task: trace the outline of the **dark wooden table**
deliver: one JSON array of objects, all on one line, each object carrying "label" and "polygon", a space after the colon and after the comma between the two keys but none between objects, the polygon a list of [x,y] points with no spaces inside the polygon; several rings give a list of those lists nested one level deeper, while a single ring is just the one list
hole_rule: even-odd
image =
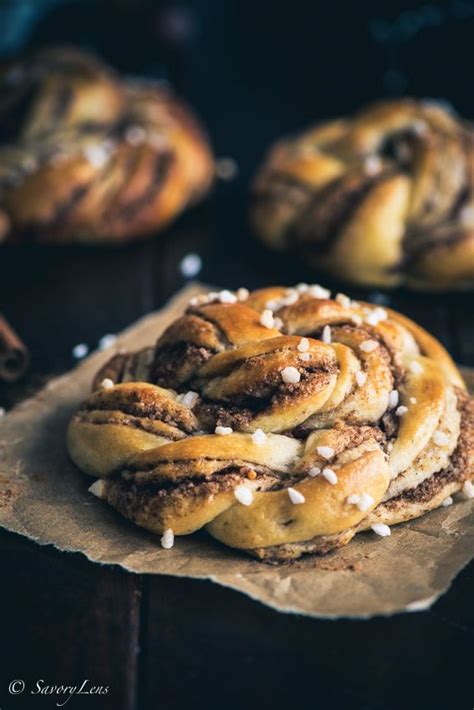
[{"label": "dark wooden table", "polygon": [[[63,554],[50,547],[41,547],[4,531],[0,535],[2,574],[0,620],[1,638],[0,710],[20,708],[54,708],[58,698],[27,692],[50,684],[79,685],[87,678],[94,686],[109,686],[107,695],[74,696],[65,707],[135,709],[292,707],[399,710],[403,708],[472,708],[474,701],[472,686],[474,565],[460,573],[449,592],[429,611],[363,621],[323,621],[279,614],[235,592],[201,581],[129,574],[118,568],[92,564],[79,554]],[[29,345],[33,358],[31,371],[22,384],[0,388],[0,404],[8,407],[36,389],[50,376],[67,370],[73,363],[72,346],[85,341],[92,349],[103,334],[118,331],[141,315],[161,306],[184,282],[177,265],[186,253],[197,252],[203,257],[202,280],[231,288],[316,279],[300,263],[270,255],[252,240],[245,223],[245,180],[220,185],[211,201],[187,215],[164,236],[121,249],[4,248],[0,253],[0,307]],[[474,365],[473,302],[469,295],[429,296],[401,292],[391,295],[345,289],[350,295],[385,301],[420,321],[448,346],[459,362]],[[9,694],[9,682],[24,679],[27,689],[20,695]]]}]

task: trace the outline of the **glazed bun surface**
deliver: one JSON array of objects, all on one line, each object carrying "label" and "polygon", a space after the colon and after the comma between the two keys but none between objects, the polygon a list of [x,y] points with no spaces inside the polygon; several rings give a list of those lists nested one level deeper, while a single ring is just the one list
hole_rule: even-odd
[{"label": "glazed bun surface", "polygon": [[274,287],[256,291],[220,292],[194,298],[185,313],[167,328],[154,345],[134,353],[118,353],[97,373],[92,393],[71,419],[68,435],[69,455],[83,472],[100,479],[92,490],[124,515],[153,533],[181,535],[203,528],[220,541],[264,559],[290,559],[309,552],[325,552],[348,542],[359,531],[372,528],[378,533],[389,534],[387,526],[417,517],[442,504],[454,493],[464,488],[474,475],[474,409],[459,372],[444,348],[418,325],[395,312],[353,301],[339,293],[334,300],[323,287],[300,284],[297,288]]}]

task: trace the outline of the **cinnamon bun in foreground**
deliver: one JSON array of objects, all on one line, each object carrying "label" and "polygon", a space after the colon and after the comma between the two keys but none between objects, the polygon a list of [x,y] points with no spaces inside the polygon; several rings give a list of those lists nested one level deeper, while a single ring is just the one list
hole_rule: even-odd
[{"label": "cinnamon bun in foreground", "polygon": [[267,560],[292,559],[307,553],[323,553],[347,543],[358,532],[371,529],[382,536],[390,534],[390,526],[420,516],[439,506],[451,504],[454,492],[472,496],[474,471],[474,406],[456,366],[439,342],[413,322],[396,312],[332,295],[323,287],[301,284],[294,288],[273,287],[255,291],[223,291],[193,298],[185,314],[172,323],[153,345],[135,353],[117,353],[97,374],[92,393],[71,419],[68,435],[69,455],[82,471],[99,479],[91,490],[136,524],[162,536],[163,546],[171,547],[175,535],[186,535],[203,527],[221,542]]}]

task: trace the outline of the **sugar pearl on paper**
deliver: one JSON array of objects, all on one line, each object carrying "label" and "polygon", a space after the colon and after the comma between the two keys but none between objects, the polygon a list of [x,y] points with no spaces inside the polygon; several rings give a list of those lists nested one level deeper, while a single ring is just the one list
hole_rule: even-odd
[{"label": "sugar pearl on paper", "polygon": [[296,505],[299,504],[303,504],[305,501],[305,496],[295,489],[291,487],[290,486],[287,490],[291,503]]},{"label": "sugar pearl on paper", "polygon": [[100,350],[104,350],[112,346],[117,340],[117,336],[113,334],[105,334],[105,335],[101,337],[98,343],[98,346]]},{"label": "sugar pearl on paper", "polygon": [[238,485],[234,491],[234,495],[238,502],[245,506],[251,505],[253,498],[253,493],[249,488],[244,485]]},{"label": "sugar pearl on paper", "polygon": [[260,428],[259,428],[254,432],[252,433],[251,438],[253,443],[257,445],[261,445],[266,442],[267,437],[266,433]]},{"label": "sugar pearl on paper", "polygon": [[391,535],[391,531],[389,526],[385,524],[381,523],[376,523],[371,525],[371,529],[378,535],[382,537],[390,536]]},{"label": "sugar pearl on paper", "polygon": [[296,368],[292,366],[288,366],[281,370],[281,374],[283,382],[290,384],[296,384],[300,381],[301,377],[300,373]]},{"label": "sugar pearl on paper", "polygon": [[174,543],[174,534],[172,529],[168,527],[164,532],[161,538],[161,546],[165,549],[170,549],[173,547]]},{"label": "sugar pearl on paper", "polygon": [[186,278],[191,278],[197,275],[201,271],[202,267],[202,260],[200,256],[196,253],[190,253],[185,255],[180,262],[179,267],[181,274]]},{"label": "sugar pearl on paper", "polygon": [[76,359],[82,359],[88,354],[89,350],[88,344],[83,343],[82,343],[75,345],[72,351],[73,357]]},{"label": "sugar pearl on paper", "polygon": [[332,485],[335,485],[338,481],[338,479],[336,473],[331,469],[327,467],[323,469],[322,474],[325,479]]}]

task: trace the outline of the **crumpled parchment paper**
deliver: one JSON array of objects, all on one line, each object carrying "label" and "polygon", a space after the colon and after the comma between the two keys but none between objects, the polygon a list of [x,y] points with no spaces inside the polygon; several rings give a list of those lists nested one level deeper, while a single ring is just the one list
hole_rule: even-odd
[{"label": "crumpled parchment paper", "polygon": [[[172,550],[162,549],[158,538],[135,526],[88,492],[92,479],[81,474],[68,459],[65,443],[66,428],[72,412],[89,391],[92,378],[98,368],[114,351],[110,349],[92,355],[71,372],[52,381],[34,397],[22,403],[0,421],[0,526],[43,544],[52,544],[61,550],[82,552],[93,562],[117,564],[130,571],[206,579],[241,592],[280,611],[330,618],[345,616],[366,618],[381,614],[427,609],[447,589],[456,575],[474,555],[474,519],[471,501],[457,501],[453,506],[436,510],[422,518],[393,528],[391,537],[381,538],[372,533],[360,534],[345,547],[324,557],[310,557],[294,563],[280,566],[268,566],[218,543],[204,532],[178,538]],[[203,290],[203,286],[191,285],[179,293],[162,311],[146,316],[120,335],[115,347],[134,349],[153,342],[164,328],[182,312],[190,297]]]}]

